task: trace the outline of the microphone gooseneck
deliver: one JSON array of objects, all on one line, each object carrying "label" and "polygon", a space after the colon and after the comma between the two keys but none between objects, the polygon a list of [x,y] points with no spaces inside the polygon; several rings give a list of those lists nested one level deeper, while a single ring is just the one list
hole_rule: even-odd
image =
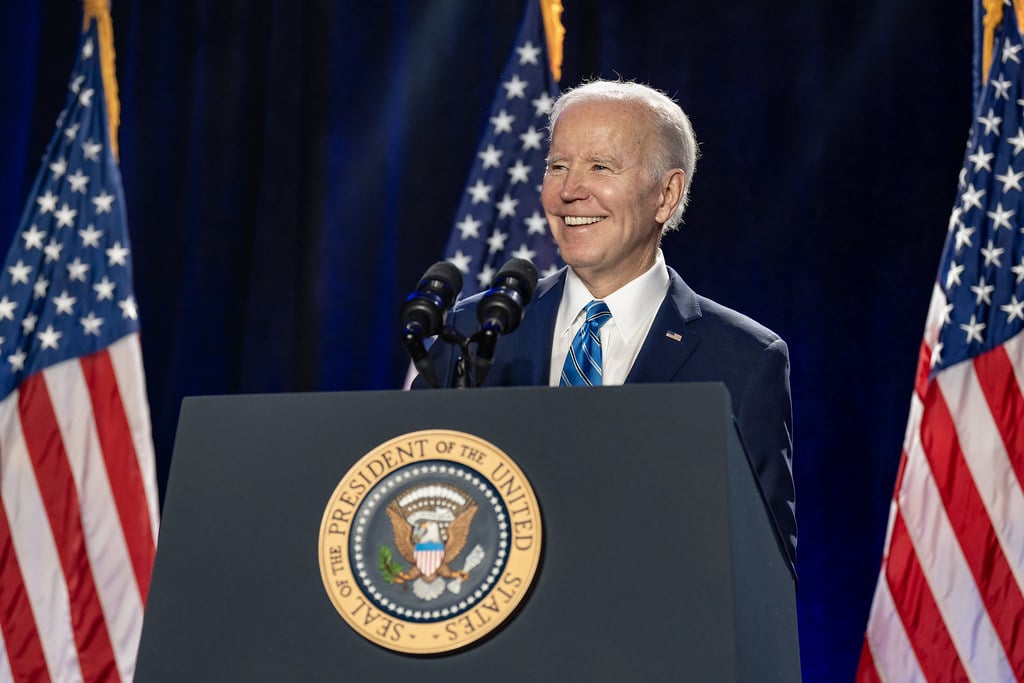
[{"label": "microphone gooseneck", "polygon": [[[454,305],[463,284],[462,275],[454,265],[445,261],[437,262],[426,271],[404,303],[401,312],[402,325],[401,336],[402,343],[420,375],[432,388],[440,386],[425,339],[437,336],[436,342],[459,347],[454,373],[445,383],[455,387],[480,387],[492,365],[498,338],[518,329],[538,282],[538,272],[530,261],[514,257],[503,265],[493,277],[491,287],[480,296],[476,309],[479,326],[469,338],[451,325],[446,325],[447,311]],[[470,350],[475,343],[475,354]]]}]

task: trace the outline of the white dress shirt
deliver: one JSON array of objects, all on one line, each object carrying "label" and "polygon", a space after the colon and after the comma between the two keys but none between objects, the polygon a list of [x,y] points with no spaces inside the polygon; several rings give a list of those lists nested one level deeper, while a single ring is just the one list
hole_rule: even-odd
[{"label": "white dress shirt", "polygon": [[[646,338],[658,310],[669,288],[669,277],[662,252],[659,248],[654,265],[645,273],[603,299],[611,313],[611,318],[600,329],[603,382],[605,386],[623,384]],[[550,386],[558,386],[563,366],[574,336],[584,322],[584,308],[594,297],[570,267],[556,318],[551,353]]]}]

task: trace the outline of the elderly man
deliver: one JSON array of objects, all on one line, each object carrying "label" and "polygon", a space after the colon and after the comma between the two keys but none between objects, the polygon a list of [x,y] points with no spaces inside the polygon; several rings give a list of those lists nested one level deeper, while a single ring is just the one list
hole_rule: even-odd
[{"label": "elderly man", "polygon": [[[593,81],[563,93],[551,113],[551,144],[541,196],[549,226],[568,267],[539,283],[518,330],[501,340],[501,348],[484,382],[486,386],[604,384],[721,381],[728,387],[741,438],[771,510],[791,566],[795,566],[797,528],[792,467],[792,417],[787,346],[779,336],[745,316],[696,294],[664,260],[660,247],[662,235],[679,227],[698,155],[690,121],[677,104],[657,90],[632,82]],[[475,329],[476,297],[470,297],[450,311],[448,322],[469,334]],[[451,380],[458,349],[440,343],[432,349],[439,376]]]}]

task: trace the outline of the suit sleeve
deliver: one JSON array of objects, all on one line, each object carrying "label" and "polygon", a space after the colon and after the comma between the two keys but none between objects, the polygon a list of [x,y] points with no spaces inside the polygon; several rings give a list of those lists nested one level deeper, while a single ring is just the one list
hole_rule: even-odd
[{"label": "suit sleeve", "polygon": [[750,461],[757,475],[783,538],[790,561],[795,566],[797,531],[793,469],[792,407],[789,377],[790,367],[788,349],[784,341],[779,339],[765,347],[761,358],[752,371],[743,393],[738,413],[739,430]]}]

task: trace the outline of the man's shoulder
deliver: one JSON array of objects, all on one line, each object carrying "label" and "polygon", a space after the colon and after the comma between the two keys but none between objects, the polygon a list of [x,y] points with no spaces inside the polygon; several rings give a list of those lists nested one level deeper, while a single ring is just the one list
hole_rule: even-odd
[{"label": "man's shoulder", "polygon": [[745,343],[752,347],[763,348],[783,341],[776,332],[749,316],[706,296],[698,294],[688,287],[678,274],[670,268],[670,289],[681,308],[689,309],[690,324],[697,325],[705,335],[728,337],[733,343]]},{"label": "man's shoulder", "polygon": [[749,316],[706,297],[698,295],[704,316],[710,324],[715,324],[738,335],[749,337],[751,341],[760,345],[769,345],[776,342],[781,341],[781,337],[771,329]]}]

